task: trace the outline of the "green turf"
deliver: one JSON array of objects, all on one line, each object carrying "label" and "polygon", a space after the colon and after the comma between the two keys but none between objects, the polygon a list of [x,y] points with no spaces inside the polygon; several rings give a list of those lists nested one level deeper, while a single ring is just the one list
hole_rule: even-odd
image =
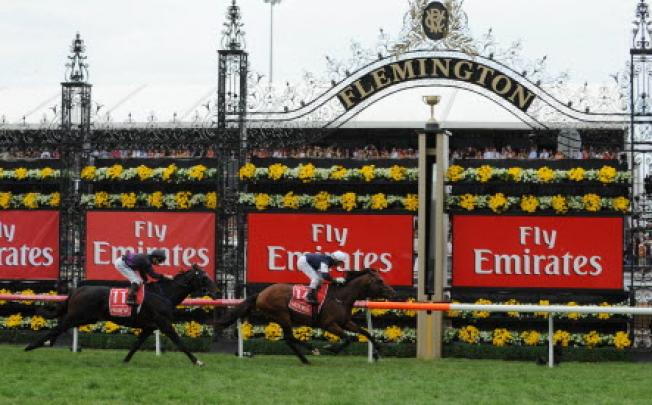
[{"label": "green turf", "polygon": [[126,351],[88,350],[73,355],[69,350],[48,348],[26,353],[18,346],[0,345],[0,404],[153,404],[168,403],[191,404],[416,404],[449,403],[492,404],[553,403],[557,405],[574,403],[603,404],[652,403],[652,363],[565,363],[552,370],[532,363],[480,360],[450,359],[428,362],[411,359],[382,359],[379,363],[370,365],[364,357],[310,357],[314,365],[302,366],[294,356],[261,356],[239,359],[232,355],[199,353],[198,357],[207,364],[204,368],[196,368],[180,353],[166,353],[158,358],[151,352],[139,352],[128,366],[120,362]]}]

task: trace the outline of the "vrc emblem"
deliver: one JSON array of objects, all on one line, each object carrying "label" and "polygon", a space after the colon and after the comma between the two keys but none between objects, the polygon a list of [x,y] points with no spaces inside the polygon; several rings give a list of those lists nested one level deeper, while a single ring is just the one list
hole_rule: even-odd
[{"label": "vrc emblem", "polygon": [[422,25],[424,33],[429,39],[437,41],[442,39],[448,35],[449,27],[449,14],[447,8],[440,2],[436,1],[428,4],[423,12],[422,21]]}]

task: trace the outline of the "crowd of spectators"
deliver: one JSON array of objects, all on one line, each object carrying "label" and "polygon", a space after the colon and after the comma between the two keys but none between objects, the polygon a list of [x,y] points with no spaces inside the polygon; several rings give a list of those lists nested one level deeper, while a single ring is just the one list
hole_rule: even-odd
[{"label": "crowd of spectators", "polygon": [[295,158],[302,159],[306,158],[315,159],[358,159],[362,160],[371,159],[417,159],[417,150],[413,148],[379,148],[373,145],[368,145],[363,147],[351,148],[332,146],[305,146],[294,148],[270,149],[256,149],[252,152],[252,156],[256,158]]},{"label": "crowd of spectators", "polygon": [[[159,150],[96,150],[91,152],[91,156],[97,159],[125,159],[136,158],[140,159],[153,158],[197,158],[202,157],[211,158],[216,156],[214,149],[198,150],[181,149],[171,150],[165,150],[161,149]],[[5,161],[16,160],[56,159],[60,159],[60,152],[56,150],[10,150],[0,152],[0,159]]]},{"label": "crowd of spectators", "polygon": [[178,149],[171,149],[167,150],[159,149],[157,150],[111,150],[113,151],[99,150],[93,151],[91,155],[96,158],[101,159],[125,159],[134,158],[138,159],[157,158],[211,158],[217,156],[213,149],[200,150]]},{"label": "crowd of spectators", "polygon": [[[551,160],[574,159],[596,159],[615,160],[620,158],[620,151],[614,148],[585,147],[567,154],[547,148],[513,148],[509,145],[501,147],[488,146],[483,148],[475,147],[452,148],[450,155],[451,160],[475,159],[490,160],[515,159],[536,159]],[[258,158],[334,159],[416,159],[418,150],[414,148],[379,148],[373,145],[368,145],[364,147],[352,148],[333,146],[303,146],[295,148],[267,149],[254,149],[251,157]],[[95,150],[90,154],[95,158],[103,159],[156,158],[211,158],[217,156],[213,149],[196,150],[184,149],[158,149],[154,150]],[[57,159],[61,156],[58,150],[33,150],[29,149],[21,150],[0,151],[0,159],[5,160],[40,159]]]},{"label": "crowd of spectators", "polygon": [[0,160],[17,160],[28,159],[32,160],[37,159],[57,159],[61,157],[59,151],[24,149],[26,150],[11,149],[13,150],[6,150],[0,151]]},{"label": "crowd of spectators", "polygon": [[546,148],[539,148],[535,147],[525,148],[513,148],[509,145],[499,148],[491,146],[484,148],[469,147],[453,149],[450,156],[452,160],[467,159],[478,159],[489,160],[496,159],[500,160],[505,159],[534,159],[551,160],[574,159],[599,159],[612,160],[619,159],[620,152],[614,148],[602,148],[586,147],[575,150],[568,154],[558,150],[556,151]]}]

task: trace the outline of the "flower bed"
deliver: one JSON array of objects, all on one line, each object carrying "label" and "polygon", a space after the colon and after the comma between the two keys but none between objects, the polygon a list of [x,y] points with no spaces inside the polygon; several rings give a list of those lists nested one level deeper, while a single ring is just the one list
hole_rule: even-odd
[{"label": "flower bed", "polygon": [[[136,328],[128,328],[108,321],[79,326],[79,338],[82,346],[97,348],[129,348],[141,330]],[[0,342],[11,343],[26,343],[35,340],[39,333],[44,333],[57,325],[57,321],[44,318],[38,315],[24,317],[19,313],[4,317],[0,317]],[[175,330],[191,349],[197,351],[207,351],[212,341],[213,327],[193,321],[174,324]],[[165,349],[174,349],[174,344],[162,335]],[[153,342],[149,345],[153,348]]]},{"label": "flower bed", "polygon": [[203,165],[196,165],[189,168],[179,168],[175,165],[171,164],[166,167],[153,168],[143,165],[133,168],[125,168],[119,164],[115,164],[109,167],[103,167],[87,166],[83,168],[80,174],[81,179],[89,182],[104,181],[124,181],[131,180],[148,181],[171,182],[177,183],[188,182],[196,182],[206,180],[215,179],[217,174],[217,168],[208,168]]},{"label": "flower bed", "polygon": [[33,192],[21,194],[14,194],[10,191],[0,192],[0,208],[4,209],[17,208],[24,208],[33,209],[50,207],[53,208],[59,207],[61,202],[61,196],[59,192],[49,193],[46,194]]},{"label": "flower bed", "polygon": [[396,165],[389,168],[376,168],[375,165],[366,165],[359,168],[349,169],[339,165],[335,165],[329,168],[317,168],[312,163],[302,164],[294,168],[290,168],[280,163],[276,163],[271,165],[266,168],[257,168],[253,163],[248,163],[239,169],[239,176],[241,180],[248,181],[268,180],[273,181],[279,181],[295,180],[307,183],[329,181],[355,181],[370,182],[378,180],[386,180],[396,182],[415,182],[418,178],[418,168],[408,168]]},{"label": "flower bed", "polygon": [[187,209],[196,208],[215,209],[217,206],[217,195],[215,192],[201,193],[194,194],[188,191],[183,191],[172,194],[164,194],[161,190],[153,193],[133,192],[126,193],[112,194],[105,192],[97,192],[93,194],[83,194],[81,197],[81,205],[86,208],[92,209],[113,208],[124,208],[128,209],[141,208],[170,209]]},{"label": "flower bed", "polygon": [[[448,327],[444,332],[444,343],[461,342],[472,345],[490,344],[497,347],[512,346],[546,346],[548,341],[548,334],[536,330],[516,331],[499,328],[492,330],[480,330],[473,324],[458,328]],[[591,331],[587,333],[573,333],[563,330],[555,330],[553,337],[554,344],[564,347],[587,347],[591,348],[602,347],[611,347],[621,350],[631,347],[631,342],[626,331],[619,331],[613,334],[601,334],[595,331]]]},{"label": "flower bed", "polygon": [[447,180],[452,183],[472,182],[486,183],[496,181],[531,184],[540,184],[567,183],[577,184],[591,182],[597,182],[601,184],[625,184],[631,182],[631,173],[627,171],[618,171],[614,168],[606,165],[597,170],[586,170],[580,167],[567,170],[553,170],[546,166],[536,169],[524,169],[519,167],[505,168],[496,168],[488,165],[484,165],[478,168],[464,168],[458,165],[453,165],[448,168],[446,175]]},{"label": "flower bed", "polygon": [[6,169],[0,168],[0,180],[7,180],[22,181],[37,180],[44,181],[58,179],[61,173],[60,169],[53,169],[49,167],[37,168],[29,168],[20,167],[13,169]]},{"label": "flower bed", "polygon": [[290,192],[284,195],[280,194],[254,193],[240,193],[239,203],[258,210],[265,210],[271,208],[291,209],[310,208],[320,211],[326,211],[330,209],[341,209],[346,211],[361,210],[372,210],[381,211],[387,209],[401,209],[414,212],[418,210],[418,196],[414,194],[407,194],[406,196],[388,195],[381,193],[370,195],[361,195],[351,192],[337,195],[322,191],[315,195],[297,194]]},{"label": "flower bed", "polygon": [[479,209],[489,209],[494,213],[499,214],[510,211],[517,211],[531,213],[540,211],[547,212],[553,212],[560,215],[572,212],[586,212],[595,213],[601,211],[609,211],[620,214],[630,212],[630,202],[628,198],[621,196],[613,198],[601,197],[595,194],[588,194],[581,196],[564,196],[560,195],[550,196],[540,196],[526,195],[518,197],[506,196],[502,193],[492,195],[480,195],[468,194],[447,196],[446,205],[449,210],[460,209],[470,212]]}]

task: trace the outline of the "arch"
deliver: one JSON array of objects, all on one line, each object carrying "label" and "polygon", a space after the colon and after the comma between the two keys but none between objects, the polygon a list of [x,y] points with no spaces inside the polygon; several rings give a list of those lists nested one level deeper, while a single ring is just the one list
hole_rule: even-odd
[{"label": "arch", "polygon": [[339,127],[375,102],[402,90],[424,86],[461,88],[480,95],[500,105],[525,124],[535,128],[546,128],[552,126],[536,114],[543,109],[552,112],[567,124],[588,125],[622,124],[629,120],[626,113],[598,113],[582,112],[566,105],[535,83],[500,62],[480,56],[474,56],[458,51],[412,51],[399,56],[381,58],[357,70],[308,103],[297,109],[281,112],[250,112],[251,121],[282,121],[287,122],[308,120],[313,116],[328,117],[319,124],[325,127]]}]

